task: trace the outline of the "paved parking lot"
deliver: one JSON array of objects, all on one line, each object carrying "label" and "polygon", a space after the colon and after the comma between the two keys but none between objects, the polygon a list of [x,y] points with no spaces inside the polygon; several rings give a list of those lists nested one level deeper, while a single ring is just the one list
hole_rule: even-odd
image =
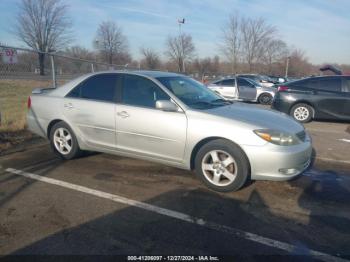
[{"label": "paved parking lot", "polygon": [[70,161],[62,161],[53,154],[46,143],[37,144],[0,158],[0,254],[140,254],[215,255],[260,254],[275,255],[296,254],[309,255],[325,261],[350,259],[350,141],[349,124],[339,123],[314,122],[306,125],[313,138],[315,149],[315,166],[293,181],[285,182],[258,181],[250,183],[238,192],[222,194],[210,191],[195,178],[193,173],[148,162],[104,154],[94,154]]}]

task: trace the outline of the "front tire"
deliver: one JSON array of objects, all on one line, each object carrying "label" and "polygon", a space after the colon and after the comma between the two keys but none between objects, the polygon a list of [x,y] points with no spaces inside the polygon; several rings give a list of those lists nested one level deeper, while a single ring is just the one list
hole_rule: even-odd
[{"label": "front tire", "polygon": [[273,99],[272,95],[267,93],[264,93],[260,95],[258,99],[258,102],[263,105],[271,105],[273,100]]},{"label": "front tire", "polygon": [[306,123],[311,121],[313,116],[314,109],[309,105],[308,104],[300,103],[301,104],[296,104],[296,105],[292,107],[290,114],[295,120],[302,123]]},{"label": "front tire", "polygon": [[50,133],[50,143],[51,147],[55,153],[63,159],[69,160],[77,157],[81,155],[82,151],[80,149],[75,135],[71,128],[65,123],[63,122],[58,122],[51,128]]},{"label": "front tire", "polygon": [[248,179],[250,170],[249,163],[243,151],[238,146],[231,142],[223,139],[217,139],[209,142],[201,147],[196,156],[195,161],[195,172],[198,178],[211,189],[216,191],[223,192],[236,191],[242,187]]}]

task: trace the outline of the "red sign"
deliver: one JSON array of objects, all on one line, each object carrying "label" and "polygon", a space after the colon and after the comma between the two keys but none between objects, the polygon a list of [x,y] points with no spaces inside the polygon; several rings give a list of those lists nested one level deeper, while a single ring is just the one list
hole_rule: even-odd
[{"label": "red sign", "polygon": [[8,64],[16,64],[18,62],[17,51],[14,49],[3,49],[2,52],[2,59],[3,63]]}]

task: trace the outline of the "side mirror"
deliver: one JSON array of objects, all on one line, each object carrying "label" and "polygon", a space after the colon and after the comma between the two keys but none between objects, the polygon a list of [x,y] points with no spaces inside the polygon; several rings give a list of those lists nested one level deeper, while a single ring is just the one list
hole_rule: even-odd
[{"label": "side mirror", "polygon": [[157,100],[155,105],[157,110],[158,109],[165,111],[173,112],[177,112],[179,108],[178,106],[169,100]]}]

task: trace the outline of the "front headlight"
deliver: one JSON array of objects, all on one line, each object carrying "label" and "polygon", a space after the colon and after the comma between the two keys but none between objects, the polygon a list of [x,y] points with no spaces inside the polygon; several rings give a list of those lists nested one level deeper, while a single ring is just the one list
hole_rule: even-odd
[{"label": "front headlight", "polygon": [[276,145],[287,146],[300,144],[301,142],[299,138],[296,135],[285,132],[274,130],[266,129],[262,129],[260,130],[254,130],[254,133],[266,141]]}]

